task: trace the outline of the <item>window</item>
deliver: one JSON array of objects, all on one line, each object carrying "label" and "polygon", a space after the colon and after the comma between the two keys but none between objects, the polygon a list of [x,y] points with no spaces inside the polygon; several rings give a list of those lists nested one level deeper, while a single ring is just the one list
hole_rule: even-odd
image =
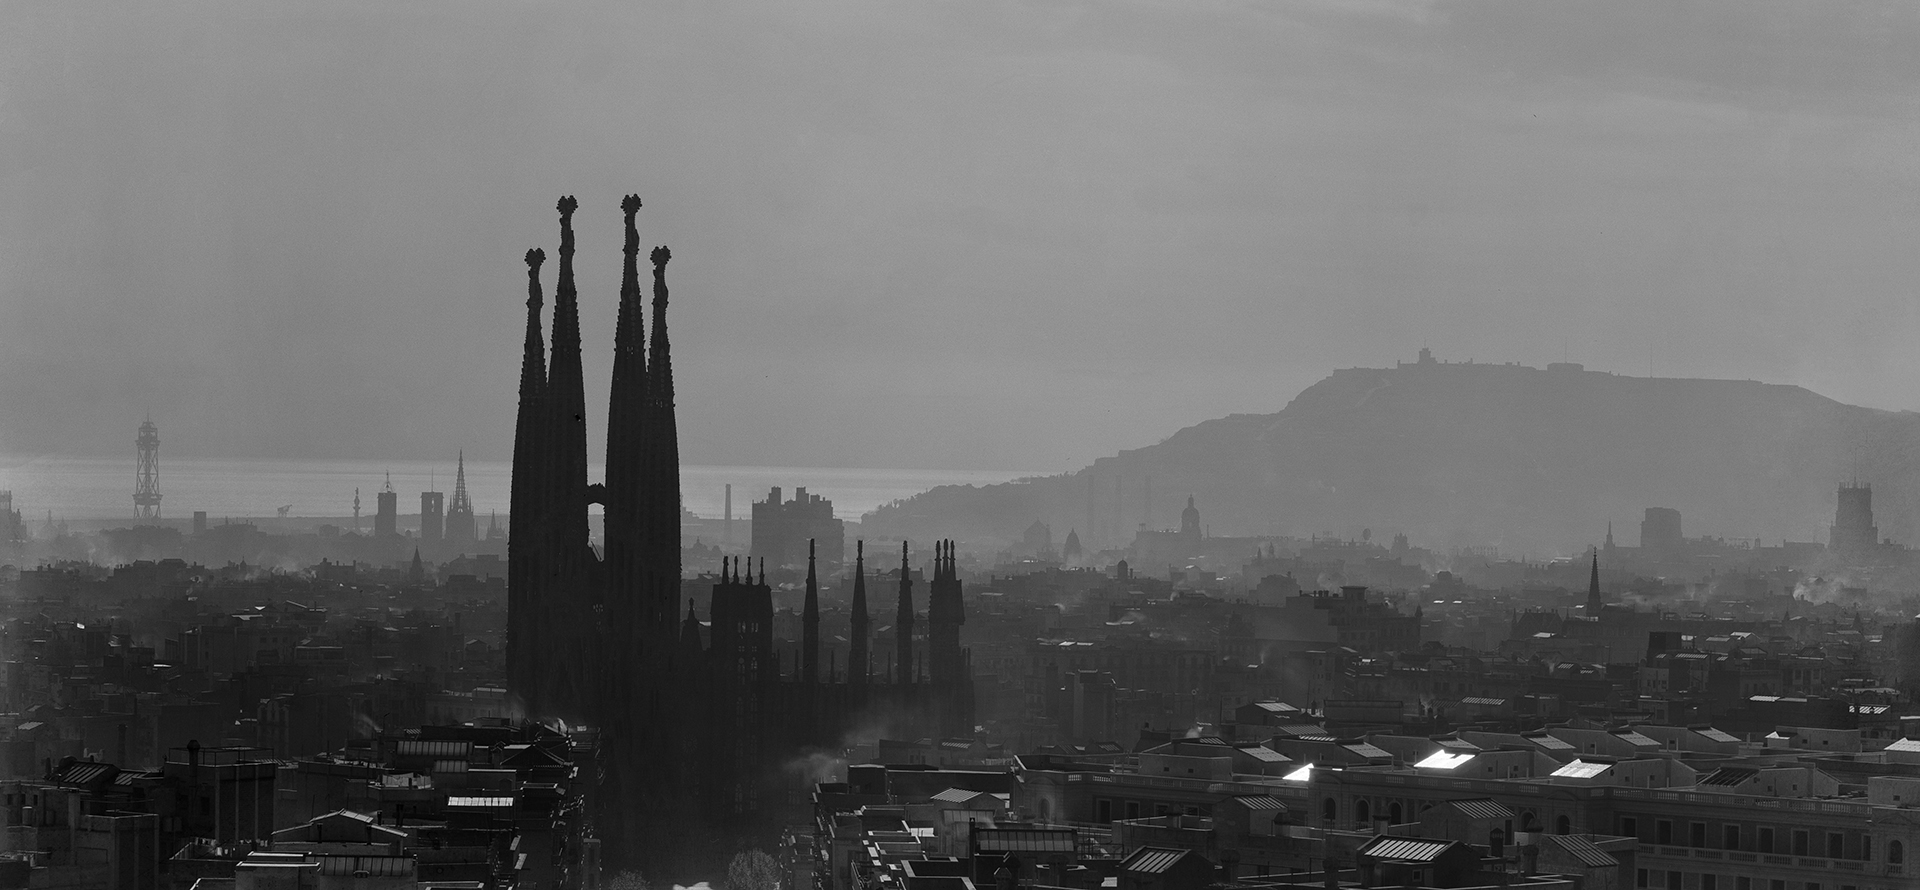
[{"label": "window", "polygon": [[1707,825],[1703,822],[1692,822],[1689,827],[1689,845],[1698,848],[1703,848],[1707,846]]},{"label": "window", "polygon": [[1337,803],[1334,798],[1329,797],[1323,800],[1322,811],[1322,816],[1323,820],[1329,823],[1336,821],[1337,817]]},{"label": "window", "polygon": [[1389,822],[1392,824],[1401,824],[1403,817],[1403,809],[1401,803],[1397,802],[1390,803],[1389,812]]},{"label": "window", "polygon": [[1355,802],[1355,820],[1363,826],[1370,822],[1370,810],[1368,801],[1363,799]]},{"label": "window", "polygon": [[1717,890],[1717,875],[1710,873],[1703,873],[1700,878],[1699,890]]},{"label": "window", "polygon": [[1637,821],[1635,818],[1627,817],[1620,818],[1620,828],[1619,833],[1621,836],[1638,838]]},{"label": "window", "polygon": [[1749,877],[1736,877],[1735,882],[1735,890],[1752,890],[1752,879]]},{"label": "window", "polygon": [[1785,890],[1786,884],[1785,880],[1781,879],[1771,879],[1769,883],[1770,890]]},{"label": "window", "polygon": [[1723,848],[1729,850],[1740,850],[1741,833],[1739,825],[1724,825],[1723,832]]},{"label": "window", "polygon": [[1112,822],[1112,800],[1101,799],[1096,804],[1097,822],[1104,823]]},{"label": "window", "polygon": [[1649,874],[1647,869],[1638,869],[1636,873],[1636,887],[1645,888],[1649,886]]},{"label": "window", "polygon": [[1897,840],[1892,840],[1887,846],[1887,862],[1891,865],[1898,865],[1903,864],[1904,858],[1904,851],[1902,843]]},{"label": "window", "polygon": [[1669,820],[1658,820],[1656,823],[1656,843],[1666,845],[1673,843],[1673,823]]},{"label": "window", "polygon": [[1140,817],[1141,812],[1140,803],[1136,801],[1129,801],[1125,803],[1126,818],[1131,819],[1136,819]]},{"label": "window", "polygon": [[1155,803],[1155,816],[1163,816],[1167,814],[1169,809],[1168,805],[1165,803]]},{"label": "window", "polygon": [[1682,873],[1678,871],[1669,871],[1667,874],[1667,886],[1668,890],[1682,890]]},{"label": "window", "polygon": [[1809,855],[1809,831],[1797,829],[1792,832],[1792,840],[1793,846],[1792,851],[1794,855],[1803,856]]},{"label": "window", "polygon": [[[1760,827],[1758,831],[1758,852],[1765,853],[1775,853],[1774,840],[1774,830],[1770,827]],[[1781,888],[1775,888],[1775,890],[1781,890]]]},{"label": "window", "polygon": [[1872,846],[1873,840],[1871,835],[1862,835],[1860,842],[1860,859],[1863,861],[1872,861]]},{"label": "window", "polygon": [[1555,833],[1559,835],[1567,835],[1571,834],[1571,824],[1570,819],[1567,815],[1562,815],[1557,817],[1555,824]]},{"label": "window", "polygon": [[1843,858],[1844,848],[1844,835],[1836,832],[1829,832],[1827,838],[1827,857],[1836,859]]}]

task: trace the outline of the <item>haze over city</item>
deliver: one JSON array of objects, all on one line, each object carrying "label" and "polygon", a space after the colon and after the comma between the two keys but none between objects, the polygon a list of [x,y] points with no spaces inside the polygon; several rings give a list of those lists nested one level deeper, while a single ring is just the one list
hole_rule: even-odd
[{"label": "haze over city", "polygon": [[641,193],[643,241],[674,244],[684,453],[701,464],[1070,469],[1229,412],[1271,412],[1336,367],[1389,366],[1426,344],[1448,358],[1797,383],[1844,402],[1911,411],[1920,319],[1913,307],[1919,13],[1907,5],[1682,4],[754,4],[323,4],[10,5],[0,15],[0,307],[0,454],[127,455],[132,424],[153,413],[176,456],[506,459],[518,343],[520,251],[551,240],[551,196],[577,192],[589,405],[603,405],[620,233],[612,195]]}]

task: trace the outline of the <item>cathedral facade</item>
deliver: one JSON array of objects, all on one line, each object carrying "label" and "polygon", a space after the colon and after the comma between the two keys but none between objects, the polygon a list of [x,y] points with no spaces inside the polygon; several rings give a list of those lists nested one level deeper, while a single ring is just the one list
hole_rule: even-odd
[{"label": "cathedral facade", "polygon": [[[770,796],[797,780],[780,767],[804,750],[844,746],[856,727],[879,725],[909,737],[973,735],[972,664],[958,637],[965,610],[951,542],[940,543],[928,592],[926,653],[914,654],[911,634],[904,634],[888,671],[876,677],[868,653],[864,571],[855,570],[853,646],[848,666],[819,665],[819,586],[811,555],[799,652],[776,651],[771,588],[746,565],[730,562],[711,588],[706,635],[694,600],[682,611],[679,460],[671,354],[666,325],[668,248],[652,249],[652,340],[646,340],[636,220],[640,199],[626,196],[623,270],[615,330],[604,482],[589,482],[578,296],[574,281],[573,197],[558,202],[561,229],[550,341],[542,335],[544,251],[527,252],[528,299],[509,515],[507,682],[525,715],[598,729],[598,774],[591,777],[592,822],[610,868],[637,868],[657,883],[723,862],[731,847],[768,830]],[[896,622],[910,627],[914,609],[904,547]],[[604,547],[597,553],[589,542],[588,509],[595,503],[604,510]]]}]

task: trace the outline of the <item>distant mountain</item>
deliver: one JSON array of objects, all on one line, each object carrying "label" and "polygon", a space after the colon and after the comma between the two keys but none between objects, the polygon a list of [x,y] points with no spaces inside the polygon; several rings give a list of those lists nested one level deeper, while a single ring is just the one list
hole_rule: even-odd
[{"label": "distant mountain", "polygon": [[1637,545],[1643,508],[1660,505],[1681,511],[1685,535],[1826,541],[1840,481],[1870,482],[1881,536],[1912,543],[1920,538],[1920,414],[1848,406],[1799,387],[1746,381],[1625,377],[1563,364],[1547,368],[1424,361],[1390,369],[1341,369],[1302,392],[1276,414],[1231,416],[1188,427],[1156,445],[1104,458],[1077,472],[983,487],[946,486],[879,509],[862,520],[867,535],[961,538],[982,544],[1014,540],[1034,519],[1046,520],[1059,540],[1072,528],[1094,549],[1124,545],[1139,527],[1149,478],[1154,527],[1175,527],[1188,494],[1195,496],[1205,528],[1218,535],[1335,533],[1346,537],[1368,527],[1378,539],[1403,531],[1419,546],[1496,545],[1506,552],[1540,555],[1575,552],[1602,539],[1611,520],[1620,545]]}]

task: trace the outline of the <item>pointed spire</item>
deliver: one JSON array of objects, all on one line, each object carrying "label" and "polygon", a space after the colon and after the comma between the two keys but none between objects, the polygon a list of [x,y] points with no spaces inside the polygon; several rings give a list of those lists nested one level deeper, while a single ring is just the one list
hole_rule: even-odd
[{"label": "pointed spire", "polygon": [[899,674],[897,681],[904,683],[911,680],[907,672],[913,661],[913,631],[915,614],[913,605],[908,542],[903,540],[899,574],[898,599],[895,624],[896,642],[895,660]]},{"label": "pointed spire", "polygon": [[864,684],[867,680],[869,624],[866,598],[864,564],[864,543],[862,539],[856,543],[856,566],[852,596],[850,630],[849,682]]},{"label": "pointed spire", "polygon": [[667,289],[664,270],[671,253],[663,246],[653,250],[650,257],[654,267],[653,329],[646,374],[645,442],[642,459],[640,488],[645,516],[638,522],[651,572],[656,574],[663,588],[676,588],[681,555],[680,543],[681,495],[680,463],[674,402],[674,385],[666,323]]},{"label": "pointed spire", "polygon": [[607,603],[609,619],[639,637],[643,622],[660,620],[662,612],[670,621],[672,597],[656,604],[646,602],[647,581],[657,580],[647,572],[647,559],[643,551],[646,538],[640,516],[644,499],[645,432],[650,396],[646,381],[644,314],[637,267],[639,245],[635,217],[642,204],[637,195],[626,195],[621,204],[625,225],[622,278],[619,291],[608,412],[605,473],[606,491],[603,521],[609,586]]},{"label": "pointed spire", "polygon": [[1587,617],[1598,617],[1603,605],[1598,564],[1598,554],[1597,549],[1593,555],[1591,566],[1590,582],[1586,607]]},{"label": "pointed spire", "polygon": [[810,538],[807,574],[805,584],[805,596],[803,606],[802,681],[808,683],[818,682],[819,626],[820,620],[815,548],[815,541]]}]

